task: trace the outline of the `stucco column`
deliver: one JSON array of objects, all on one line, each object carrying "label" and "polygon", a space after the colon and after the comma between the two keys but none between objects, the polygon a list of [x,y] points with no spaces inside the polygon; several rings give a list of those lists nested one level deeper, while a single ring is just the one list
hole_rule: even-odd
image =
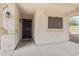
[{"label": "stucco column", "polygon": [[1,26],[0,31],[0,50],[1,48],[1,44],[2,44],[1,40],[1,36],[7,33],[7,31],[3,28]]}]

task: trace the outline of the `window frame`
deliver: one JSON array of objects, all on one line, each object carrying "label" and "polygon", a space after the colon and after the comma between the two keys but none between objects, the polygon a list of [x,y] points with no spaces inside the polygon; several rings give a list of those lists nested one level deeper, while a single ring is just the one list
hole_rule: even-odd
[{"label": "window frame", "polygon": [[62,28],[50,28],[48,27],[49,25],[48,26],[49,21],[49,17],[53,17],[52,16],[48,16],[47,24],[47,29],[50,30],[62,30],[60,31],[64,30],[64,22],[63,17],[58,17],[61,18],[62,18]]}]

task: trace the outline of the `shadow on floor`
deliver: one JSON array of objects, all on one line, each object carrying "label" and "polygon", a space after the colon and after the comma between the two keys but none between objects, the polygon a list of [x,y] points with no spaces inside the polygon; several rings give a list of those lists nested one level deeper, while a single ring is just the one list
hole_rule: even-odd
[{"label": "shadow on floor", "polygon": [[74,42],[79,44],[79,34],[71,34],[70,37],[70,41]]}]

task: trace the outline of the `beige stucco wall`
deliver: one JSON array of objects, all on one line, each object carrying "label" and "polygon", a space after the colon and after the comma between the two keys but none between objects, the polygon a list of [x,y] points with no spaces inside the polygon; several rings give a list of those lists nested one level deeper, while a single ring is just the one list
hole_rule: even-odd
[{"label": "beige stucco wall", "polygon": [[2,13],[3,9],[2,8],[2,4],[0,4],[0,27],[2,27]]},{"label": "beige stucco wall", "polygon": [[[2,4],[0,4],[0,34],[2,31],[1,32],[2,23]],[[0,35],[0,50],[1,48],[1,33]]]},{"label": "beige stucco wall", "polygon": [[31,15],[32,16],[26,15],[21,15],[22,19],[33,19],[33,16]]},{"label": "beige stucco wall", "polygon": [[[63,29],[62,30],[58,30],[58,29],[52,29],[52,30],[49,30],[47,26],[49,25],[47,24],[48,23],[48,17],[49,15],[44,12],[44,11],[41,10],[37,10],[34,17],[34,40],[35,40],[36,44],[44,44],[44,43],[50,43],[51,42],[51,43],[55,43],[55,42],[62,42],[62,41],[66,41],[69,40],[69,30],[68,30],[68,18],[64,16],[64,17],[62,16],[61,17],[63,17]],[[55,14],[51,16],[56,16]],[[59,17],[60,17],[60,16]]]},{"label": "beige stucco wall", "polygon": [[[1,35],[1,49],[4,50],[11,49],[15,49],[15,48],[20,40],[21,39],[21,35],[18,33],[21,33],[20,26],[20,22],[19,21],[20,17],[20,13],[16,5],[17,4],[11,4],[13,3],[9,4],[7,2],[8,8],[3,10],[2,15],[2,19],[3,17],[2,22],[3,23],[3,20],[5,20],[5,16],[4,18],[5,15],[3,15],[4,11],[9,10],[11,10],[12,14],[11,12],[11,18],[7,20],[11,20],[8,22],[12,22],[12,25],[8,23],[10,26],[14,28],[14,29],[9,30],[5,29],[5,30],[9,31],[9,32],[3,35]],[[4,29],[4,26],[3,25],[6,25],[4,24],[1,25],[3,26]],[[2,5],[5,6],[5,4]],[[13,25],[14,25],[14,26],[13,27]],[[10,28],[10,27],[9,26],[9,28]]]},{"label": "beige stucco wall", "polygon": [[4,4],[0,3],[0,50],[1,48],[1,37],[5,32],[3,26],[3,5]]},{"label": "beige stucco wall", "polygon": [[21,16],[18,8],[16,4],[15,6],[15,30],[16,28],[15,32],[16,38],[14,42],[14,46],[16,49],[17,44],[18,44],[22,37],[22,33],[21,26],[21,21],[20,23]]}]

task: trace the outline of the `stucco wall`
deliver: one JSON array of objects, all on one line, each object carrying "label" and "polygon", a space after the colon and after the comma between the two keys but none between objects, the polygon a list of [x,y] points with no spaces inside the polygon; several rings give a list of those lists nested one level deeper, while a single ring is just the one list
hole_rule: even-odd
[{"label": "stucco wall", "polygon": [[0,4],[0,27],[2,27],[2,13],[3,9],[2,8],[2,4]]},{"label": "stucco wall", "polygon": [[[16,5],[17,4],[7,4],[8,6],[8,8],[3,10],[3,14],[2,13],[3,18],[3,22],[2,20],[3,25],[2,23],[3,29],[4,27],[7,32],[6,34],[2,35],[1,36],[1,49],[4,50],[11,49],[15,49],[15,48],[20,40],[21,38],[20,34],[19,33],[21,32],[20,28],[20,24],[19,20],[20,18],[20,14],[18,9]],[[11,18],[10,19],[6,19],[5,17],[5,13],[4,12],[7,10],[11,10]],[[7,21],[6,22],[6,20],[7,20]]]},{"label": "stucco wall", "polygon": [[14,46],[16,49],[17,44],[18,44],[22,37],[22,34],[21,36],[22,32],[21,27],[21,21],[20,23],[21,16],[19,11],[17,5],[15,5],[15,32],[16,38],[14,42]]},{"label": "stucco wall", "polygon": [[[37,45],[38,44],[50,43],[51,42],[52,43],[65,41],[69,40],[69,36],[68,23],[68,18],[64,16],[64,18],[62,15],[63,19],[63,29],[61,30],[54,29],[50,30],[48,28],[48,16],[50,16],[43,11],[39,10],[38,9],[35,13],[34,20],[34,39]],[[57,15],[53,15],[51,16],[55,16]]]},{"label": "stucco wall", "polygon": [[28,15],[22,15],[22,17],[21,15],[22,19],[33,19],[33,17]]},{"label": "stucco wall", "polygon": [[[1,32],[2,23],[2,4],[0,4],[0,34],[2,31]],[[0,50],[1,48],[1,33],[0,35]]]}]

